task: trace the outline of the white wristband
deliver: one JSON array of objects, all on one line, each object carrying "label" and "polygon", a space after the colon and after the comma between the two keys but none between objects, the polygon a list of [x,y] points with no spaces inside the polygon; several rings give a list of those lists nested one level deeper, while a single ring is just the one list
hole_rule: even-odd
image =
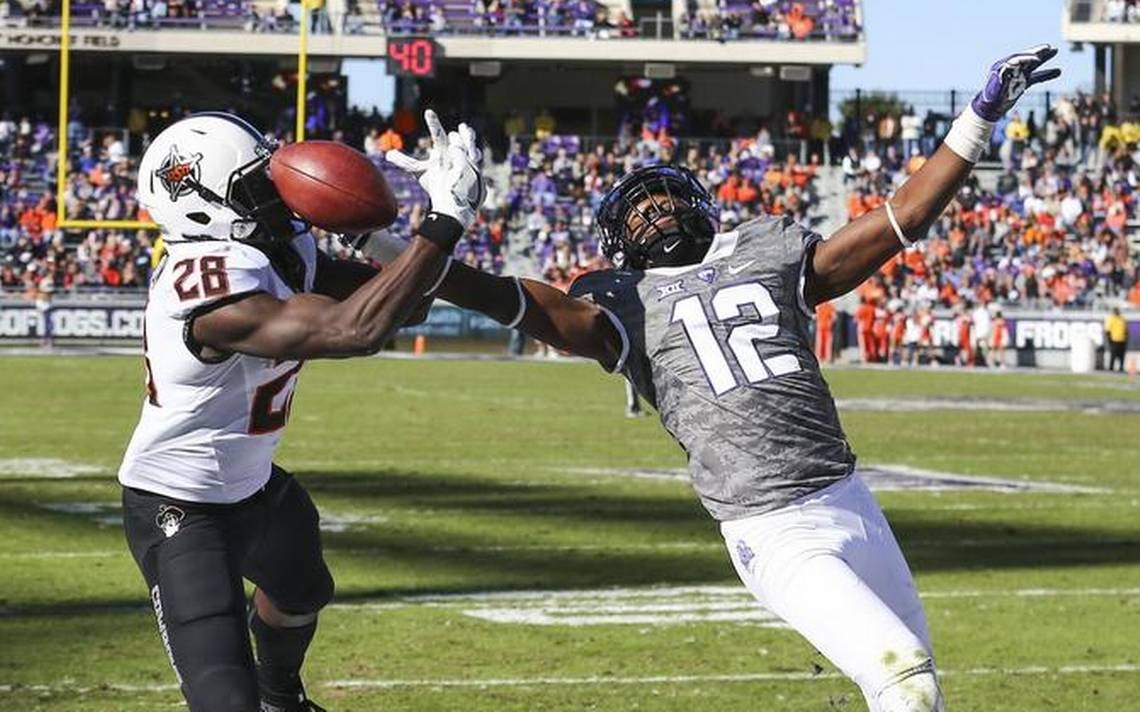
[{"label": "white wristband", "polygon": [[506,324],[506,328],[514,329],[520,324],[524,317],[526,312],[527,304],[526,296],[518,277],[513,277],[518,294],[519,302],[518,311],[514,319],[510,322]]},{"label": "white wristband", "polygon": [[944,144],[957,155],[970,163],[976,163],[985,151],[991,137],[995,123],[987,121],[976,114],[970,105],[956,118],[944,140]]},{"label": "white wristband", "polygon": [[908,248],[914,245],[916,241],[907,238],[897,220],[889,200],[884,203],[886,213],[890,224],[900,242],[904,248]]},{"label": "white wristband", "polygon": [[444,265],[439,276],[430,288],[426,291],[424,296],[430,296],[436,292],[445,280],[450,270],[453,261],[451,257],[447,257]]}]

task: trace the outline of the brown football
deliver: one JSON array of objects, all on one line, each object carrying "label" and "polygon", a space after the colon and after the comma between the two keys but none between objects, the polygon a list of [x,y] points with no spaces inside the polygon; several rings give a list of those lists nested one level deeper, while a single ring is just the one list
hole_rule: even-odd
[{"label": "brown football", "polygon": [[283,146],[274,153],[270,161],[269,174],[285,204],[300,217],[314,226],[333,232],[353,234],[365,233],[389,226],[397,216],[396,200],[382,172],[364,154],[338,142],[313,140]]}]

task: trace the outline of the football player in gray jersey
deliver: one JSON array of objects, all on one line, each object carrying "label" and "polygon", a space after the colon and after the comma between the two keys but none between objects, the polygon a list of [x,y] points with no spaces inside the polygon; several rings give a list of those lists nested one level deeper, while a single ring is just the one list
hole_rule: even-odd
[{"label": "football player in gray jersey", "polygon": [[995,123],[1030,85],[1056,77],[1060,71],[1039,69],[1057,50],[1043,44],[993,63],[985,87],[954,123],[942,146],[882,207],[846,225],[826,240],[786,218],[761,218],[718,233],[714,201],[689,170],[655,165],[631,172],[612,188],[596,212],[601,248],[617,268],[585,275],[566,294],[540,282],[496,277],[453,264],[438,294],[454,303],[480,311],[555,347],[597,360],[608,370],[623,373],[658,411],[665,427],[687,453],[693,485],[706,509],[719,523],[734,565],[747,588],[858,684],[871,712],[932,712],[944,709],[925,620],[909,569],[882,512],[854,470],[855,460],[810,344],[808,327],[814,305],[851,291],[903,248],[922,238],[961,186],[987,144]]}]

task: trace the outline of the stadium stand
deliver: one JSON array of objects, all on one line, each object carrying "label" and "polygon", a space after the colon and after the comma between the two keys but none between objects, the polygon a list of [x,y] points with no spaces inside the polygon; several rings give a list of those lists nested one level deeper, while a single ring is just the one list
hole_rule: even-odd
[{"label": "stadium stand", "polygon": [[779,2],[775,0],[723,0],[696,2],[690,0],[688,9],[681,19],[681,37],[692,39],[736,40],[740,39],[801,40],[819,39],[844,41],[856,38],[859,32],[858,6],[854,0],[802,0],[798,2]]},{"label": "stadium stand", "polygon": [[[1031,124],[1016,113],[995,131],[995,152],[1004,166],[990,186],[973,177],[944,217],[935,226],[923,247],[900,256],[864,288],[864,296],[877,303],[898,300],[909,308],[925,304],[948,308],[972,302],[1014,304],[1036,308],[1105,306],[1109,301],[1139,297],[1137,250],[1128,240],[1128,226],[1136,217],[1135,191],[1140,179],[1133,156],[1136,129],[1132,123],[1117,124],[1111,105],[1087,96],[1059,100],[1042,125]],[[896,133],[885,141],[852,148],[843,168],[848,182],[847,219],[855,219],[879,204],[925,160],[918,150],[905,158],[901,140]]]},{"label": "stadium stand", "polygon": [[[390,34],[402,34],[590,37],[597,39],[635,38],[641,35],[628,2],[599,2],[595,0],[375,0],[348,0],[340,29],[347,34],[359,34],[378,29]],[[775,0],[689,0],[675,35],[681,39],[748,40],[856,40],[860,31],[858,0],[801,0],[794,2]],[[79,27],[143,29],[230,29],[263,32],[290,32],[296,30],[298,14],[289,2],[277,0],[78,0],[71,4],[72,22]],[[52,26],[58,22],[59,6],[55,0],[6,0],[0,4],[0,26]],[[332,32],[332,22],[323,9],[318,10],[312,29],[317,32]]]},{"label": "stadium stand", "polygon": [[1102,18],[1105,22],[1126,23],[1131,23],[1140,21],[1140,4],[1135,0],[1105,0],[1102,7]]},{"label": "stadium stand", "polygon": [[[1140,262],[1129,234],[1136,221],[1135,191],[1140,179],[1133,154],[1140,142],[1140,126],[1118,122],[1112,105],[1081,95],[1056,102],[1043,123],[1013,117],[996,131],[993,155],[1005,164],[971,180],[922,246],[905,252],[865,285],[859,294],[877,308],[912,313],[921,308],[955,308],[976,303],[1037,308],[1091,308],[1125,299],[1140,306]],[[842,174],[845,221],[876,207],[914,170],[937,143],[906,129],[914,124],[905,113],[886,124],[892,131],[864,133],[848,148],[839,168],[828,167],[817,152],[787,151],[788,141],[762,128],[757,134],[733,139],[685,139],[647,130],[606,140],[570,135],[514,136],[504,163],[493,168],[488,201],[469,237],[457,248],[457,258],[482,269],[500,271],[513,254],[523,261],[511,265],[565,286],[581,272],[602,266],[591,230],[592,212],[607,188],[624,173],[648,162],[675,160],[692,168],[716,196],[726,225],[763,213],[791,215],[799,220],[816,221],[826,209],[819,186],[820,175]],[[52,196],[54,136],[46,123],[6,117],[0,123],[0,244],[4,262],[0,279],[5,289],[29,290],[46,283],[57,289],[144,285],[149,266],[150,238],[146,233],[99,230],[65,237],[55,227],[57,209]],[[131,195],[134,176],[118,133],[88,129],[73,121],[71,171],[66,194],[69,217],[142,218]],[[393,232],[406,236],[424,213],[426,198],[413,179],[386,164],[382,152],[390,147],[422,152],[424,142],[375,125],[363,133],[364,148],[385,171],[402,207]],[[328,250],[343,250],[330,236],[321,236]]]}]

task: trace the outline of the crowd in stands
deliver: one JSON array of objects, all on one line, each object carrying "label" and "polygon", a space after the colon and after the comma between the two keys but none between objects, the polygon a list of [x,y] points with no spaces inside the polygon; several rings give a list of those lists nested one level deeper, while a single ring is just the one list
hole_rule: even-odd
[{"label": "crowd in stands", "polygon": [[592,216],[602,197],[618,177],[645,164],[675,162],[690,168],[718,199],[723,224],[734,224],[764,213],[790,215],[806,221],[810,208],[818,202],[813,183],[819,163],[801,164],[795,155],[776,156],[770,133],[764,128],[754,135],[726,141],[697,142],[677,139],[644,125],[640,135],[621,137],[617,142],[588,144],[576,136],[545,136],[529,142],[515,141],[510,152],[511,186],[505,197],[505,209],[512,235],[519,235],[543,276],[554,284],[567,285],[580,273],[598,267],[597,247],[592,232]]},{"label": "crowd in stands", "polygon": [[[607,6],[596,0],[471,0],[467,2],[445,2],[441,0],[379,0],[379,10],[382,23],[386,30],[393,33],[470,34],[487,34],[507,36],[554,35],[586,37],[605,39],[637,36],[637,27],[623,10],[612,14]],[[350,12],[350,18],[360,17],[360,12]],[[353,20],[353,28],[360,22]]]},{"label": "crowd in stands", "polygon": [[[74,0],[71,4],[71,18],[74,25],[122,29],[199,28],[227,28],[258,32],[292,32],[296,30],[300,12],[298,3],[290,0],[94,0]],[[60,0],[0,0],[0,26],[18,27],[27,26],[52,26],[59,21]],[[331,21],[322,2],[312,4],[311,29],[315,32],[331,32]]]},{"label": "crowd in stands", "polygon": [[[1101,308],[1124,301],[1140,307],[1140,259],[1128,240],[1128,225],[1137,218],[1136,190],[1140,187],[1140,126],[1119,122],[1110,100],[1080,95],[1056,102],[1042,124],[1015,112],[995,129],[993,153],[1003,165],[996,179],[983,184],[975,172],[921,245],[904,251],[859,290],[863,306],[857,318],[861,351],[866,361],[901,360],[893,342],[915,349],[930,346],[930,309],[955,309],[959,359],[973,363],[983,341],[990,348],[1002,347],[1007,339],[994,324],[1003,306],[1042,308]],[[902,133],[905,117],[897,130],[852,147],[843,162],[849,220],[876,208],[927,159],[925,149],[908,147]]]},{"label": "crowd in stands", "polygon": [[[341,26],[345,34],[362,34],[375,22],[387,32],[402,34],[429,34],[555,35],[610,39],[639,37],[640,29],[624,10],[613,11],[599,0],[363,0],[377,4],[366,13],[359,0],[348,0]],[[721,41],[747,39],[784,40],[822,39],[845,40],[859,36],[857,0],[718,0],[707,7],[699,7],[697,0],[689,0],[674,35],[681,39],[712,39]],[[132,30],[171,27],[229,28],[257,32],[295,32],[300,15],[299,3],[283,0],[74,0],[71,5],[73,23]],[[0,0],[0,26],[51,25],[58,21],[59,0]],[[315,32],[332,32],[333,23],[323,2],[312,4],[311,29]]]},{"label": "crowd in stands", "polygon": [[744,38],[757,39],[797,40],[814,39],[847,40],[855,39],[860,31],[857,3],[853,0],[718,0],[713,7],[700,8],[695,0],[688,0],[686,12],[680,18],[679,36],[692,39],[735,40]]},{"label": "crowd in stands", "polygon": [[[149,273],[151,238],[145,231],[91,230],[71,237],[76,241],[69,244],[57,226],[59,210],[54,197],[54,132],[48,123],[0,115],[0,209],[0,288],[30,294],[88,287],[143,287]],[[88,131],[74,122],[69,129],[73,148],[69,178],[64,194],[70,219],[134,220],[142,218],[134,194],[135,175],[120,134]]]},{"label": "crowd in stands", "polygon": [[[1005,346],[999,311],[1012,308],[1101,308],[1126,301],[1140,307],[1140,262],[1127,234],[1136,217],[1136,191],[1140,184],[1140,125],[1119,121],[1110,101],[1080,95],[1056,102],[1042,122],[1015,114],[996,129],[992,156],[1001,167],[970,178],[923,243],[900,254],[857,291],[864,306],[855,315],[862,352],[867,361],[917,359],[929,352],[934,311],[956,313],[964,360]],[[491,171],[487,203],[455,255],[469,266],[500,272],[509,253],[522,256],[531,271],[564,288],[580,273],[603,266],[592,230],[592,214],[608,188],[623,174],[646,163],[673,162],[690,167],[717,198],[723,225],[735,224],[761,214],[786,214],[810,223],[819,205],[820,153],[779,150],[790,132],[814,144],[812,122],[791,114],[776,133],[764,127],[747,136],[720,140],[685,140],[647,122],[605,142],[543,130],[535,137],[512,139],[505,164]],[[146,232],[95,230],[64,235],[58,229],[53,193],[52,130],[46,123],[5,117],[0,122],[0,284],[15,289],[136,286],[145,285],[152,243]],[[873,118],[874,131],[862,132],[841,161],[848,219],[855,219],[878,206],[921,165],[936,144],[911,110],[898,116]],[[145,219],[134,200],[132,168],[120,134],[90,131],[73,121],[71,167],[65,195],[70,218]],[[349,131],[331,135],[359,146],[386,172],[401,207],[393,232],[408,236],[425,214],[426,197],[412,178],[384,162],[383,153],[391,149],[423,153],[428,144],[403,122],[364,117]],[[348,254],[331,235],[319,235],[328,250]]]},{"label": "crowd in stands", "polygon": [[1137,0],[1105,0],[1103,7],[1103,19],[1107,22],[1113,22],[1128,23],[1140,21],[1140,2]]}]

